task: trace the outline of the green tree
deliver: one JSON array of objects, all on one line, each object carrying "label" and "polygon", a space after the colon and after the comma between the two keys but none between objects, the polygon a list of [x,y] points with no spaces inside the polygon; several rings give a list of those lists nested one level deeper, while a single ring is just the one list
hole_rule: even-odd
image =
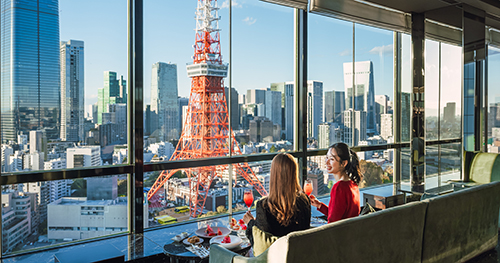
[{"label": "green tree", "polygon": [[363,176],[363,180],[361,186],[365,187],[373,185],[378,185],[383,183],[385,181],[383,180],[384,174],[382,168],[376,164],[372,162],[369,162],[364,160],[360,160],[360,169]]},{"label": "green tree", "polygon": [[222,213],[226,213],[227,211],[227,210],[224,206],[220,205],[222,206],[218,206],[217,209],[217,213],[222,214]]},{"label": "green tree", "polygon": [[127,180],[125,179],[123,180],[118,180],[118,196],[126,196],[127,192]]},{"label": "green tree", "polygon": [[273,153],[277,151],[276,147],[274,146],[276,145],[272,145],[272,146],[269,151],[271,153]]}]

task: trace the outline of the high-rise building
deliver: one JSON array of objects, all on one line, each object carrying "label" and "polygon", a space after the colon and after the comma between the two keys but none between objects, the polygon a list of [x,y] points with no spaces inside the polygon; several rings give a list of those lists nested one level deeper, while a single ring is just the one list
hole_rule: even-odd
[{"label": "high-rise building", "polygon": [[331,123],[327,122],[319,125],[318,143],[318,147],[321,148],[327,148],[334,143],[343,141],[342,140],[342,136],[343,132],[342,125],[338,123]]},{"label": "high-rise building", "polygon": [[1,124],[2,140],[15,141],[20,131],[27,133],[33,129],[44,130],[48,139],[58,139],[60,135],[60,101],[59,32],[59,14],[58,1],[50,0],[39,0],[32,4],[16,1],[2,1],[1,10],[2,17],[1,30],[2,41],[1,46],[1,103],[2,107],[1,114]]},{"label": "high-rise building", "polygon": [[62,141],[75,141],[73,142],[83,141],[84,137],[84,79],[84,41],[70,40],[68,41],[61,41],[60,49],[61,91],[61,126],[60,137]]},{"label": "high-rise building", "polygon": [[381,125],[381,114],[385,114],[389,113],[388,111],[389,105],[388,107],[389,101],[389,97],[386,95],[375,95],[375,114],[377,130],[380,135],[380,133],[382,128]]},{"label": "high-rise building", "polygon": [[92,119],[92,123],[94,123],[94,124],[98,122],[98,104],[96,103],[91,105],[92,107],[91,117]]},{"label": "high-rise building", "polygon": [[[374,89],[373,66],[372,61],[354,62],[355,71],[354,84],[355,84],[354,95],[354,111],[365,111],[367,116],[366,118],[367,124],[366,128],[368,135],[372,135],[376,133],[375,103],[374,96]],[[353,109],[353,62],[343,63],[344,73],[344,81],[346,100],[346,109]]]},{"label": "high-rise building", "polygon": [[286,82],[285,84],[285,88],[284,92],[285,96],[285,103],[284,110],[285,108],[284,115],[285,123],[282,125],[286,127],[285,136],[287,141],[293,142],[293,135],[294,129],[293,125],[294,121],[294,83],[292,82]]},{"label": "high-rise building", "polygon": [[254,119],[249,121],[249,131],[250,141],[255,143],[266,142],[272,142],[273,140],[273,125],[271,121],[264,117],[255,117]]},{"label": "high-rise building", "polygon": [[189,103],[189,98],[181,97],[178,98],[179,110],[179,133],[183,133],[182,132],[184,125],[184,113],[183,108],[186,108],[186,110]]},{"label": "high-rise building", "polygon": [[236,89],[235,88],[231,88],[231,102],[229,99],[229,88],[225,86],[225,93],[228,110],[228,115],[229,113],[229,108],[231,112],[231,126],[233,130],[238,130],[240,125],[239,105],[238,100],[239,102],[239,95]]},{"label": "high-rise building", "polygon": [[341,91],[326,91],[324,94],[324,102],[325,107],[324,116],[325,114],[324,122],[330,122],[343,123],[343,112],[345,109],[345,92]]},{"label": "high-rise building", "polygon": [[401,102],[401,140],[405,142],[411,141],[410,140],[410,136],[411,136],[410,132],[411,126],[410,127],[411,121],[411,93],[402,92],[401,97],[402,101]]},{"label": "high-rise building", "polygon": [[160,62],[155,62],[152,67],[151,96],[151,111],[155,113],[157,120],[158,137],[160,141],[166,141],[175,140],[180,138],[179,117],[178,91],[177,72],[177,65],[175,64]]},{"label": "high-rise building", "polygon": [[127,103],[126,92],[126,82],[121,75],[119,79],[117,79],[117,72],[105,71],[104,74],[104,87],[99,89],[98,90],[98,124],[103,124],[102,119],[102,113],[107,113],[109,103],[110,104],[123,103]]},{"label": "high-rise building", "polygon": [[381,114],[380,117],[381,121],[380,130],[380,136],[385,140],[393,136],[393,114]]},{"label": "high-rise building", "polygon": [[443,111],[443,121],[445,122],[452,123],[456,122],[455,114],[456,110],[456,103],[454,102],[448,102],[444,108]]},{"label": "high-rise building", "polygon": [[367,135],[367,127],[366,129],[367,120],[366,122],[367,115],[365,111],[354,111],[351,109],[347,109],[349,110],[344,111],[344,141],[347,145],[352,146],[357,146],[360,141],[366,141]]},{"label": "high-rise building", "polygon": [[246,100],[247,104],[258,104],[265,103],[265,94],[266,90],[254,89],[248,89],[247,92]]},{"label": "high-rise building", "polygon": [[267,90],[265,94],[265,114],[264,116],[266,117],[274,123],[279,125],[281,130],[282,122],[282,103],[281,105],[282,97],[282,93],[278,91]]},{"label": "high-rise building", "polygon": [[271,83],[270,86],[270,90],[273,91],[277,91],[281,92],[282,97],[281,98],[281,106],[284,107],[285,107],[285,86],[288,84],[285,82],[280,82],[278,83]]},{"label": "high-rise building", "polygon": [[318,133],[319,129],[318,126],[322,123],[323,117],[323,82],[308,80],[307,83],[308,94],[307,99],[307,107],[308,111],[307,118],[307,138],[318,138]]}]

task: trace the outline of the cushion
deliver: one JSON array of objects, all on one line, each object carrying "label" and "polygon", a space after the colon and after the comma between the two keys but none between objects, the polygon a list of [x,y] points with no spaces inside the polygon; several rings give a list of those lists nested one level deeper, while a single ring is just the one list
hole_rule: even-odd
[{"label": "cushion", "polygon": [[252,230],[253,237],[254,243],[253,250],[254,256],[258,256],[259,255],[268,249],[279,237],[275,236],[271,234],[261,230],[257,227],[253,225]]}]

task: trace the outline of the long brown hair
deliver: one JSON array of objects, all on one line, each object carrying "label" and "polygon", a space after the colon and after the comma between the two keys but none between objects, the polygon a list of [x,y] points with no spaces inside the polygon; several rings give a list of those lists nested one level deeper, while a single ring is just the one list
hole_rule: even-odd
[{"label": "long brown hair", "polygon": [[285,153],[280,153],[274,157],[271,165],[270,180],[270,189],[268,197],[268,204],[271,212],[277,219],[280,224],[284,226],[288,226],[294,214],[294,209],[297,193],[301,191],[301,188],[298,181],[298,169],[297,164],[292,155]]}]

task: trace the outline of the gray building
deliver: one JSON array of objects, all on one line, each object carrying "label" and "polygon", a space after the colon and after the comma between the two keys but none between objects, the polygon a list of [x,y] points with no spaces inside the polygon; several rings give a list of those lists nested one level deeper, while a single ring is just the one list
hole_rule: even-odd
[{"label": "gray building", "polygon": [[341,91],[326,91],[324,97],[324,102],[325,107],[324,116],[325,114],[324,122],[330,122],[343,123],[343,112],[345,109],[345,92]]},{"label": "gray building", "polygon": [[282,99],[282,93],[278,91],[267,90],[266,92],[265,99],[265,114],[264,116],[266,117],[275,124],[279,125],[281,130],[282,122],[282,107],[281,103]]},{"label": "gray building", "polygon": [[[229,101],[229,88],[225,86],[225,93],[227,105],[228,113],[229,114],[229,110],[230,110],[231,126],[233,130],[238,130],[240,126],[240,119],[239,102],[238,104],[239,99],[239,95],[236,89],[235,88],[231,88],[231,101]],[[229,116],[228,114],[228,119],[229,121]]]},{"label": "gray building", "polygon": [[180,138],[179,115],[178,93],[177,70],[177,65],[163,62],[155,62],[152,67],[151,94],[151,111],[154,112],[157,121],[153,121],[153,125],[159,125],[156,127],[152,127],[158,129],[158,137],[160,141],[166,141],[175,140]]},{"label": "gray building", "polygon": [[254,89],[249,89],[248,91],[247,89],[246,102],[248,104],[261,104],[265,103],[265,94],[266,90]]},{"label": "gray building", "polygon": [[272,142],[273,140],[273,124],[271,121],[264,117],[255,117],[254,119],[249,121],[249,133],[250,141],[255,143],[266,142]]},{"label": "gray building", "polygon": [[323,83],[319,81],[313,81],[309,80],[307,83],[308,94],[307,99],[308,110],[307,119],[307,138],[313,138],[317,139],[319,130],[318,126],[323,122]]},{"label": "gray building", "polygon": [[84,140],[84,86],[84,41],[70,40],[68,41],[61,41],[60,49],[61,91],[61,126],[60,137],[62,141],[72,141],[76,142]]}]

